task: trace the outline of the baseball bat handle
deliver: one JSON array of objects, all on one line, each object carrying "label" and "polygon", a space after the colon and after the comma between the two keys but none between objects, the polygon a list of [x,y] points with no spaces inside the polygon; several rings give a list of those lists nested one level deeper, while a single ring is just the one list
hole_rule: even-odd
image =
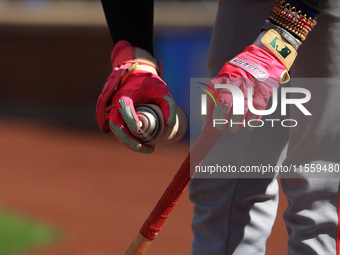
[{"label": "baseball bat handle", "polygon": [[140,231],[124,255],[144,255],[151,243],[156,237],[173,208],[177,203],[181,195],[192,178],[195,171],[191,171],[190,166],[195,166],[200,165],[203,160],[222,133],[220,132],[211,132],[211,129],[204,129],[184,161],[178,171],[149,216],[144,223]]},{"label": "baseball bat handle", "polygon": [[144,255],[148,249],[152,241],[145,237],[140,233],[139,232],[128,249],[125,254],[126,255]]}]

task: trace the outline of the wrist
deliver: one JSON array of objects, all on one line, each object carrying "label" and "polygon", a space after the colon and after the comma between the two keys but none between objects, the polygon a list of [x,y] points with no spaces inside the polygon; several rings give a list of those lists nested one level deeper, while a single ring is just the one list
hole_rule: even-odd
[{"label": "wrist", "polygon": [[156,61],[150,53],[144,49],[135,47],[134,50],[135,59],[135,63],[129,68],[129,71],[134,71],[141,70],[156,74],[158,75],[159,71],[159,69],[158,65]]},{"label": "wrist", "polygon": [[155,74],[161,76],[161,69],[151,54],[147,51],[141,48],[135,47],[131,45],[128,41],[120,40],[122,41],[117,42],[112,53],[111,57],[112,65],[114,69],[120,68],[125,71],[121,73],[121,84],[123,84],[132,72],[140,70]]},{"label": "wrist", "polygon": [[293,46],[276,31],[272,29],[269,29],[271,30],[261,32],[260,34],[254,43],[257,46],[265,50],[273,55],[283,63],[288,71],[291,67],[297,56],[297,52]]},{"label": "wrist", "polygon": [[276,25],[272,23],[268,20],[266,20],[266,21],[262,27],[262,30],[268,30],[272,29],[279,33],[282,37],[284,39],[288,42],[287,43],[291,44],[294,48],[297,51],[302,44],[302,42],[291,34],[291,33],[281,27]]},{"label": "wrist", "polygon": [[133,47],[134,52],[134,56],[132,64],[127,70],[129,70],[123,76],[121,82],[124,83],[131,74],[136,71],[143,71],[155,74],[155,75],[159,75],[160,72],[157,63],[151,54],[147,51],[143,49],[135,47]]},{"label": "wrist", "polygon": [[304,41],[308,35],[317,23],[316,18],[316,14],[312,12],[308,12],[304,7],[302,10],[300,5],[294,5],[284,0],[277,0],[268,19],[272,23],[286,30],[290,33],[295,37],[301,41]]}]

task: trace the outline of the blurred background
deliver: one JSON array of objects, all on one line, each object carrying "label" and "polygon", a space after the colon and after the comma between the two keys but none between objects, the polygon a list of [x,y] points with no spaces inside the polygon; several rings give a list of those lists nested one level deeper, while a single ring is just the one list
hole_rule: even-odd
[{"label": "blurred background", "polygon": [[[104,83],[111,72],[110,56],[113,46],[100,1],[96,0],[49,0],[0,0],[0,251],[0,255],[17,254],[123,254],[185,157],[189,149],[188,140],[169,146],[158,146],[154,155],[136,155],[119,145],[112,135],[102,135],[95,121],[96,101]],[[155,58],[163,61],[163,76],[178,104],[189,114],[189,85],[191,77],[208,77],[207,59],[211,34],[217,9],[217,1],[155,1]],[[192,207],[186,191],[159,236],[151,247],[149,254],[174,254],[173,247],[177,248],[175,254],[189,254],[192,237],[190,229]],[[278,254],[278,245],[283,246],[281,254],[285,254],[285,230],[280,220],[268,247],[268,254]]]},{"label": "blurred background", "polygon": [[[110,54],[113,47],[101,5],[100,1],[37,1],[1,0],[0,4],[1,46],[0,52],[1,62],[0,112],[2,116],[34,119],[55,124],[86,128],[97,128],[94,116],[96,100],[106,79],[111,71]],[[189,113],[189,87],[190,77],[208,77],[207,64],[207,58],[211,33],[217,6],[216,2],[182,1],[156,1],[155,12],[155,58],[163,60],[163,76],[179,105]]]}]

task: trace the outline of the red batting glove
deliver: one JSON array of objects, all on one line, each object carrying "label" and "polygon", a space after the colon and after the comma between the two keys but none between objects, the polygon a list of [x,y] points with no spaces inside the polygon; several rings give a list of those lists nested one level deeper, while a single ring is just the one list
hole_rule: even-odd
[{"label": "red batting glove", "polygon": [[[237,87],[243,92],[244,100],[244,110],[243,114],[237,115],[233,115],[233,97],[229,89],[221,88],[216,90],[221,100],[216,100],[217,104],[210,102],[209,104],[207,120],[212,123],[212,119],[221,119],[228,120],[228,124],[219,124],[214,126],[219,130],[224,131],[226,128],[232,132],[238,132],[243,125],[248,129],[254,129],[246,124],[251,120],[259,120],[262,116],[253,114],[248,108],[248,100],[252,100],[252,104],[255,110],[265,110],[274,88],[278,88],[282,84],[288,82],[290,78],[288,72],[297,55],[296,50],[273,29],[261,33],[255,43],[249,46],[240,54],[225,64],[217,76],[210,81],[209,87],[214,89],[216,84],[229,84]],[[252,88],[251,98],[248,97],[248,88]],[[256,121],[252,121],[252,126],[256,126]],[[233,123],[240,123],[234,125]]]},{"label": "red batting glove", "polygon": [[165,83],[158,74],[157,64],[151,55],[146,51],[140,48],[134,47],[127,41],[120,41],[115,45],[111,58],[113,67],[113,71],[105,84],[102,92],[99,97],[97,104],[96,115],[97,122],[104,133],[109,133],[111,130],[118,140],[135,152],[150,153],[154,152],[154,145],[147,144],[143,144],[132,135],[130,131],[137,132],[140,128],[140,123],[135,110],[134,105],[142,104],[156,104],[161,108],[164,118],[165,124],[171,127],[174,126],[176,118],[176,104],[168,88]]}]

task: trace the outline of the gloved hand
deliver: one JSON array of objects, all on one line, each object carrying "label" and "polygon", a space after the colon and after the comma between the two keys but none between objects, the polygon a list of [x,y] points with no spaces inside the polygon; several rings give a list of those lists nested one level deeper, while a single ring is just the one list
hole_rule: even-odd
[{"label": "gloved hand", "polygon": [[133,105],[144,104],[157,104],[161,108],[164,118],[165,124],[171,127],[174,126],[176,119],[176,104],[168,88],[165,83],[160,77],[161,71],[157,69],[157,64],[151,54],[141,48],[133,47],[128,41],[119,41],[115,46],[111,56],[113,71],[105,84],[102,92],[99,97],[97,104],[96,115],[97,122],[104,133],[109,133],[110,129],[116,137],[125,145],[133,151],[145,153],[152,153],[154,150],[154,145],[147,144],[143,144],[132,135],[130,131],[137,132],[141,126]]},{"label": "gloved hand", "polygon": [[[222,103],[214,104],[211,100],[208,106],[207,120],[212,124],[212,119],[221,119],[228,120],[227,124],[219,124],[214,127],[222,131],[227,129],[232,132],[238,132],[243,126],[248,129],[253,129],[256,125],[256,121],[251,121],[251,127],[247,125],[249,120],[259,120],[262,116],[253,114],[248,108],[248,101],[252,99],[252,104],[256,110],[265,110],[274,88],[278,88],[282,84],[288,82],[290,78],[288,72],[296,57],[297,53],[293,46],[283,39],[279,33],[272,29],[260,34],[255,43],[249,46],[240,54],[225,64],[217,76],[211,80],[208,87],[213,88],[215,84],[229,84],[237,87],[243,92],[244,100],[244,111],[243,115],[233,115],[233,98],[229,89],[224,88],[216,89]],[[252,88],[251,98],[248,98],[248,88]]]}]

